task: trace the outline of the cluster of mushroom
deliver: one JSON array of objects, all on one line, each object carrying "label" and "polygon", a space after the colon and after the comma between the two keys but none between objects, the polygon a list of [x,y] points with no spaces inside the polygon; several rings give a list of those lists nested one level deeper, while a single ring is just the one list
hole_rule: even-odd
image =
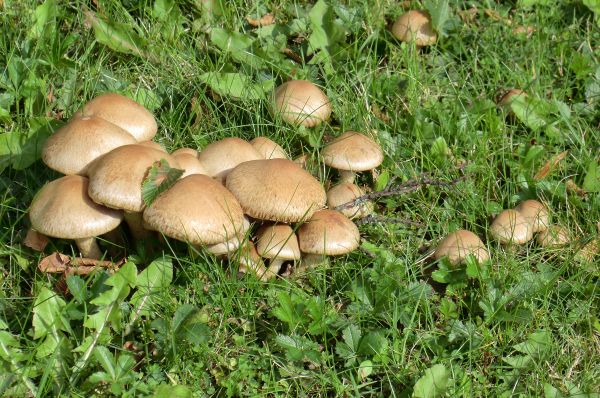
[{"label": "cluster of mushroom", "polygon": [[[135,102],[113,92],[95,98],[82,107],[67,124],[56,131],[45,143],[42,158],[49,167],[66,175],[45,185],[32,200],[29,214],[33,229],[46,236],[75,240],[83,257],[98,258],[103,256],[94,238],[116,229],[124,218],[134,239],[144,238],[156,231],[165,236],[199,246],[216,255],[236,260],[242,271],[253,271],[263,280],[277,275],[284,261],[301,261],[307,267],[320,263],[324,256],[345,254],[357,248],[360,238],[358,229],[351,219],[367,215],[370,208],[368,202],[336,212],[335,207],[361,196],[364,191],[353,183],[354,173],[378,167],[384,155],[376,142],[357,132],[349,131],[329,143],[322,151],[323,163],[339,170],[343,180],[326,193],[321,182],[289,157],[283,148],[267,137],[257,137],[250,142],[233,137],[213,142],[200,151],[190,148],[180,148],[170,154],[152,139],[158,130],[153,114]],[[317,96],[322,105],[311,108],[315,97],[310,90],[319,88],[307,81],[291,81],[276,90],[275,112],[289,122],[317,124],[330,117],[318,111],[331,106],[324,94]],[[147,207],[143,199],[141,187],[151,167],[163,159],[172,167],[185,170],[180,178]],[[255,237],[251,232],[253,223],[257,229]],[[291,90],[299,83],[301,90]]]},{"label": "cluster of mushroom", "polygon": [[[560,225],[550,223],[550,216],[548,208],[541,202],[529,199],[520,203],[513,209],[503,210],[493,221],[490,227],[490,236],[503,245],[522,245],[532,240],[536,234],[536,241],[541,247],[550,248],[558,248],[571,243],[571,234],[566,228]],[[434,252],[434,258],[438,260],[446,256],[450,264],[458,265],[464,262],[468,255],[473,255],[479,263],[488,260],[490,256],[486,247],[480,238],[475,234],[466,230],[460,230],[450,234],[441,241]],[[577,253],[577,257],[585,261],[591,261],[598,251],[598,243],[596,239],[584,245]]]}]

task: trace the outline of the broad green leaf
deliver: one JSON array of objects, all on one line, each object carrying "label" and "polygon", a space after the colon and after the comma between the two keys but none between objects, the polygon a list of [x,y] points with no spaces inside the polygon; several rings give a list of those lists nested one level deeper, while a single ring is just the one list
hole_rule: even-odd
[{"label": "broad green leaf", "polygon": [[190,304],[182,304],[177,310],[172,321],[171,331],[176,337],[176,339],[183,339],[188,341],[193,344],[202,344],[209,340],[211,332],[206,323],[208,319],[205,312]]},{"label": "broad green leaf", "polygon": [[528,96],[523,95],[519,95],[512,98],[510,105],[511,109],[520,121],[533,130],[538,131],[550,123],[544,110],[544,101],[534,99]]},{"label": "broad green leaf", "polygon": [[435,398],[444,395],[447,391],[450,374],[444,365],[440,364],[436,364],[425,371],[425,373],[415,384],[412,396],[416,398]]},{"label": "broad green leaf", "polygon": [[333,8],[323,0],[318,0],[311,9],[308,15],[310,23],[311,33],[308,40],[309,46],[309,55],[314,53],[318,50],[324,51],[327,56],[331,56],[335,45],[340,42],[345,38],[345,30],[340,21],[336,20]]},{"label": "broad green leaf", "polygon": [[60,331],[71,332],[69,323],[62,313],[66,305],[65,301],[54,292],[45,287],[43,287],[38,294],[34,303],[32,324],[34,331],[33,339],[38,339],[48,335],[59,336]]},{"label": "broad green leaf", "polygon": [[271,79],[262,83],[253,83],[250,77],[240,73],[208,72],[199,76],[199,79],[210,87],[214,91],[220,95],[225,96],[249,100],[260,99],[264,99],[266,91],[271,93],[274,83]]},{"label": "broad green leaf", "polygon": [[519,8],[520,7],[527,8],[532,7],[538,5],[548,5],[555,4],[555,0],[519,0],[517,4]]},{"label": "broad green leaf", "polygon": [[382,333],[377,331],[372,331],[364,335],[361,339],[358,347],[357,352],[361,355],[369,357],[375,356],[382,355],[386,353],[388,348],[388,341]]},{"label": "broad green leaf", "polygon": [[210,35],[211,42],[224,52],[231,55],[233,59],[239,62],[244,63],[254,68],[259,69],[264,66],[264,60],[256,55],[257,52],[252,49],[255,39],[242,33],[229,31],[221,28],[212,28]]},{"label": "broad green leaf", "polygon": [[98,346],[94,348],[93,353],[94,357],[99,363],[111,379],[115,379],[117,374],[115,361],[112,353],[106,347],[102,346]]},{"label": "broad green leaf", "polygon": [[158,162],[155,162],[150,169],[147,176],[141,185],[142,197],[146,206],[150,206],[159,195],[174,185],[184,172],[182,169],[171,168],[166,159],[162,159]]},{"label": "broad green leaf", "polygon": [[559,390],[548,383],[544,383],[544,398],[563,398],[564,396]]},{"label": "broad green leaf", "polygon": [[589,162],[585,177],[582,186],[586,191],[591,192],[600,192],[600,167],[596,161],[593,160]]},{"label": "broad green leaf", "polygon": [[583,4],[587,6],[594,14],[598,25],[600,25],[600,0],[583,0]]},{"label": "broad green leaf", "polygon": [[127,261],[115,274],[111,276],[105,281],[105,285],[112,286],[112,288],[102,293],[91,301],[91,303],[100,306],[106,306],[125,299],[129,295],[130,287],[134,287],[136,283],[137,270],[135,264]]},{"label": "broad green leaf", "polygon": [[296,361],[310,361],[314,363],[319,363],[320,361],[319,345],[315,342],[307,338],[293,334],[292,336],[280,334],[276,336],[275,341],[285,352],[289,360]]},{"label": "broad green leaf", "polygon": [[518,351],[528,355],[536,359],[543,357],[552,347],[552,339],[551,332],[547,331],[541,331],[530,334],[525,342],[517,344],[513,347]]},{"label": "broad green leaf", "polygon": [[375,192],[376,192],[384,190],[387,186],[390,180],[390,174],[389,170],[384,170],[377,178],[375,182],[375,188],[374,186]]},{"label": "broad green leaf", "polygon": [[372,374],[373,370],[373,365],[372,361],[368,360],[365,360],[360,363],[358,371],[358,375],[361,380],[364,380]]},{"label": "broad green leaf", "polygon": [[42,4],[36,7],[34,14],[34,23],[30,30],[30,36],[37,39],[42,38],[47,35],[47,29],[53,29],[57,26],[55,21],[58,14],[59,7],[56,0],[45,0]]},{"label": "broad green leaf", "polygon": [[426,0],[424,3],[424,8],[430,13],[431,19],[432,27],[441,35],[445,36],[445,30],[444,26],[449,19],[451,13],[448,0]]},{"label": "broad green leaf", "polygon": [[152,396],[154,398],[161,398],[165,397],[174,398],[192,398],[193,396],[192,391],[188,387],[181,385],[167,385],[163,384],[157,388]]},{"label": "broad green leaf", "polygon": [[32,118],[29,122],[29,131],[25,132],[18,130],[0,134],[0,172],[9,166],[17,170],[22,170],[28,167],[40,158],[43,145],[46,140],[51,134],[57,126],[57,122],[48,118],[42,117],[37,118]]},{"label": "broad green leaf", "polygon": [[134,55],[145,58],[150,58],[144,49],[145,45],[141,37],[135,33],[130,25],[106,21],[92,11],[86,11],[85,14],[86,21],[93,27],[96,40],[115,51]]},{"label": "broad green leaf", "polygon": [[135,307],[131,316],[149,315],[152,308],[155,303],[156,295],[162,290],[166,288],[171,284],[173,276],[173,266],[171,261],[163,257],[154,261],[139,274],[137,278],[137,289],[129,301]]},{"label": "broad green leaf", "polygon": [[344,329],[342,333],[342,337],[345,343],[355,351],[359,350],[359,345],[362,334],[361,330],[358,326],[354,324],[350,324]]},{"label": "broad green leaf", "polygon": [[84,279],[77,275],[69,275],[66,280],[69,290],[77,302],[84,303],[86,299],[87,293],[86,285]]}]

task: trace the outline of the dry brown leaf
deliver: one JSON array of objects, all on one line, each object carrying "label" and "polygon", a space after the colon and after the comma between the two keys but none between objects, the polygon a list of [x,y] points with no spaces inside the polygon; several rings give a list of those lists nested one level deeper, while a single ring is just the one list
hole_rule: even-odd
[{"label": "dry brown leaf", "polygon": [[98,268],[105,268],[113,271],[117,269],[125,263],[125,258],[115,263],[108,261],[98,260],[86,258],[71,258],[71,257],[61,253],[55,252],[41,260],[38,265],[38,269],[42,272],[49,273],[62,273],[80,275],[86,275]]},{"label": "dry brown leaf", "polygon": [[568,192],[572,192],[578,195],[579,196],[583,197],[587,196],[587,192],[583,189],[578,186],[573,180],[574,179],[568,179],[566,182],[566,188]]},{"label": "dry brown leaf", "polygon": [[372,109],[372,113],[379,119],[386,123],[390,123],[390,118],[385,111],[381,110],[379,106],[377,104],[373,104],[371,108]]},{"label": "dry brown leaf", "polygon": [[564,151],[554,156],[543,165],[534,176],[534,180],[538,181],[546,177],[567,155],[569,151]]},{"label": "dry brown leaf", "polygon": [[27,232],[25,239],[23,240],[23,244],[28,247],[36,251],[41,252],[43,251],[49,242],[49,238],[46,236],[38,232],[31,228]]},{"label": "dry brown leaf", "polygon": [[284,55],[285,55],[290,58],[294,61],[298,63],[302,63],[303,61],[303,59],[297,54],[292,50],[288,48],[284,48],[282,51]]},{"label": "dry brown leaf", "polygon": [[478,9],[474,6],[466,10],[459,11],[458,14],[461,19],[464,23],[472,23],[476,20],[478,12]]},{"label": "dry brown leaf", "polygon": [[246,19],[249,24],[254,27],[259,27],[271,25],[275,23],[275,16],[271,13],[269,13],[265,15],[258,19],[251,18],[250,16],[247,16]]},{"label": "dry brown leaf", "polygon": [[530,36],[534,33],[536,29],[534,27],[530,26],[525,26],[521,25],[516,27],[511,32],[515,35],[523,35]]},{"label": "dry brown leaf", "polygon": [[501,22],[506,24],[507,25],[512,25],[512,20],[508,18],[506,18],[500,15],[497,11],[492,9],[487,8],[483,11],[487,16],[493,20]]}]

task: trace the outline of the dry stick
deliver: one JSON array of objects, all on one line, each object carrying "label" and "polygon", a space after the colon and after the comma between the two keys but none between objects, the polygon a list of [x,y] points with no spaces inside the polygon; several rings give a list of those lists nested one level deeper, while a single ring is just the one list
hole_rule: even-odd
[{"label": "dry stick", "polygon": [[357,226],[369,224],[380,223],[384,222],[387,223],[398,223],[405,224],[419,228],[425,227],[425,225],[421,223],[404,218],[397,217],[393,217],[377,216],[371,214],[361,219],[354,221]]}]

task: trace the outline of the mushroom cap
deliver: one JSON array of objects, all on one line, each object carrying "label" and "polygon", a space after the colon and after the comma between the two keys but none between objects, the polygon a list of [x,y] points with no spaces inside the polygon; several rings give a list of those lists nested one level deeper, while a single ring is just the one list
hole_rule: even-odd
[{"label": "mushroom cap", "polygon": [[244,217],[241,207],[233,195],[224,187],[216,181],[206,175],[194,174],[179,180],[168,190],[159,195],[156,199],[144,212],[143,217],[145,222],[161,233],[175,239],[197,245],[211,245],[227,241],[236,236],[244,227]]},{"label": "mushroom cap", "polygon": [[479,237],[475,234],[466,230],[458,230],[447,235],[438,245],[434,253],[434,258],[438,260],[444,257],[447,257],[451,265],[458,265],[464,262],[466,258],[471,253],[480,263],[489,259],[489,252]]},{"label": "mushroom cap", "polygon": [[517,211],[513,209],[509,209],[501,212],[494,220],[490,227],[490,232],[494,238],[503,244],[523,244],[529,241],[533,238],[533,231],[529,222]]},{"label": "mushroom cap", "polygon": [[184,147],[185,148],[180,148],[176,150],[171,153],[172,156],[177,156],[181,154],[188,154],[193,156],[198,157],[199,154],[198,151],[192,148]]},{"label": "mushroom cap", "polygon": [[[327,206],[332,209],[334,209],[338,206],[348,203],[365,194],[360,187],[353,183],[344,182],[336,185],[327,191]],[[351,219],[365,217],[373,211],[373,207],[372,202],[367,201],[348,208],[344,208],[339,211],[347,217]]]},{"label": "mushroom cap", "polygon": [[244,216],[243,224],[241,230],[236,231],[236,235],[232,238],[226,241],[212,245],[206,246],[206,250],[215,255],[216,256],[220,256],[229,255],[236,251],[241,245],[245,241],[246,235],[248,231],[251,227],[250,221]]},{"label": "mushroom cap", "polygon": [[95,161],[88,167],[87,174],[90,180],[88,193],[93,200],[108,207],[126,210],[132,212],[141,212],[145,206],[142,196],[141,187],[150,167],[156,162],[165,159],[171,167],[180,168],[177,160],[172,157],[168,153],[142,145],[133,144],[120,147],[113,150]]},{"label": "mushroom cap", "polygon": [[84,174],[87,166],[94,160],[120,146],[137,143],[135,138],[125,130],[99,117],[83,117],[73,119],[68,123],[60,128],[45,141],[42,153],[42,159],[47,166],[64,174]]},{"label": "mushroom cap", "polygon": [[376,168],[382,163],[384,158],[382,149],[377,143],[368,137],[360,133],[353,131],[347,131],[325,146],[321,154],[326,165],[339,170],[360,171],[370,170]]},{"label": "mushroom cap", "polygon": [[289,157],[283,148],[276,143],[272,140],[266,137],[259,136],[250,141],[250,144],[262,155],[264,159],[272,159],[276,158],[289,159]]},{"label": "mushroom cap", "polygon": [[588,262],[592,262],[600,250],[600,238],[597,237],[592,240],[588,242],[577,251],[574,256],[576,260],[581,261]]},{"label": "mushroom cap", "polygon": [[354,250],[358,247],[360,239],[359,231],[355,224],[338,211],[325,209],[315,212],[311,218],[305,223],[301,225],[298,231],[298,236],[300,249],[303,253],[329,255],[339,255],[348,253]]},{"label": "mushroom cap", "polygon": [[53,237],[67,239],[82,239],[97,236],[113,230],[119,225],[123,217],[122,211],[107,208],[92,201],[87,194],[88,186],[88,178],[76,175],[69,175],[50,182],[43,186],[35,196],[30,206],[29,215],[33,228],[42,234]]},{"label": "mushroom cap", "polygon": [[289,225],[283,224],[262,226],[257,232],[257,242],[256,247],[258,252],[261,257],[270,259],[291,260],[299,260],[301,256],[297,237],[293,230]]},{"label": "mushroom cap", "polygon": [[170,155],[175,159],[176,159],[182,169],[184,169],[184,173],[182,174],[181,178],[194,174],[201,174],[208,175],[207,171],[197,157],[188,153],[181,152],[177,153],[174,152]]},{"label": "mushroom cap", "polygon": [[306,80],[291,80],[277,87],[274,94],[273,113],[280,116],[283,120],[291,124],[300,124],[306,127],[313,127],[329,119],[332,111],[331,103],[325,93],[317,86],[311,82]]},{"label": "mushroom cap", "polygon": [[248,142],[240,138],[230,137],[212,143],[208,145],[199,153],[198,158],[206,170],[208,175],[223,182],[231,170],[239,164],[245,162],[252,160],[263,159],[260,153]]},{"label": "mushroom cap", "polygon": [[126,97],[116,93],[107,93],[98,96],[91,100],[76,112],[75,117],[88,116],[96,116],[106,120],[122,128],[128,132],[138,141],[149,141],[157,134],[157,124],[155,118],[148,110],[138,103]]},{"label": "mushroom cap", "polygon": [[569,244],[571,240],[570,236],[570,232],[564,227],[559,225],[551,225],[546,229],[538,234],[536,237],[536,241],[540,246],[548,248],[555,248],[563,246]]},{"label": "mushroom cap", "polygon": [[539,201],[530,199],[520,203],[515,208],[530,224],[534,233],[541,232],[547,230],[550,224],[549,217],[549,212],[547,207]]},{"label": "mushroom cap", "polygon": [[508,90],[502,94],[497,102],[502,107],[509,107],[512,101],[514,101],[516,97],[522,96],[526,97],[527,95],[528,94],[524,91],[520,89],[514,89],[514,88]]},{"label": "mushroom cap", "polygon": [[144,141],[138,142],[138,145],[146,146],[151,148],[159,150],[165,152],[167,152],[167,150],[160,144],[156,142],[148,140],[149,141]]},{"label": "mushroom cap", "polygon": [[227,177],[226,186],[239,201],[245,213],[254,218],[288,223],[297,222],[308,219],[316,211],[324,207],[326,200],[326,195],[321,183],[291,160],[283,159],[252,160],[240,164],[231,171]]},{"label": "mushroom cap", "polygon": [[411,10],[400,16],[395,22],[392,27],[392,34],[399,40],[406,42],[414,42],[419,47],[431,45],[435,43],[437,39],[437,35],[432,26],[431,22],[431,18],[426,11],[418,10]]}]

